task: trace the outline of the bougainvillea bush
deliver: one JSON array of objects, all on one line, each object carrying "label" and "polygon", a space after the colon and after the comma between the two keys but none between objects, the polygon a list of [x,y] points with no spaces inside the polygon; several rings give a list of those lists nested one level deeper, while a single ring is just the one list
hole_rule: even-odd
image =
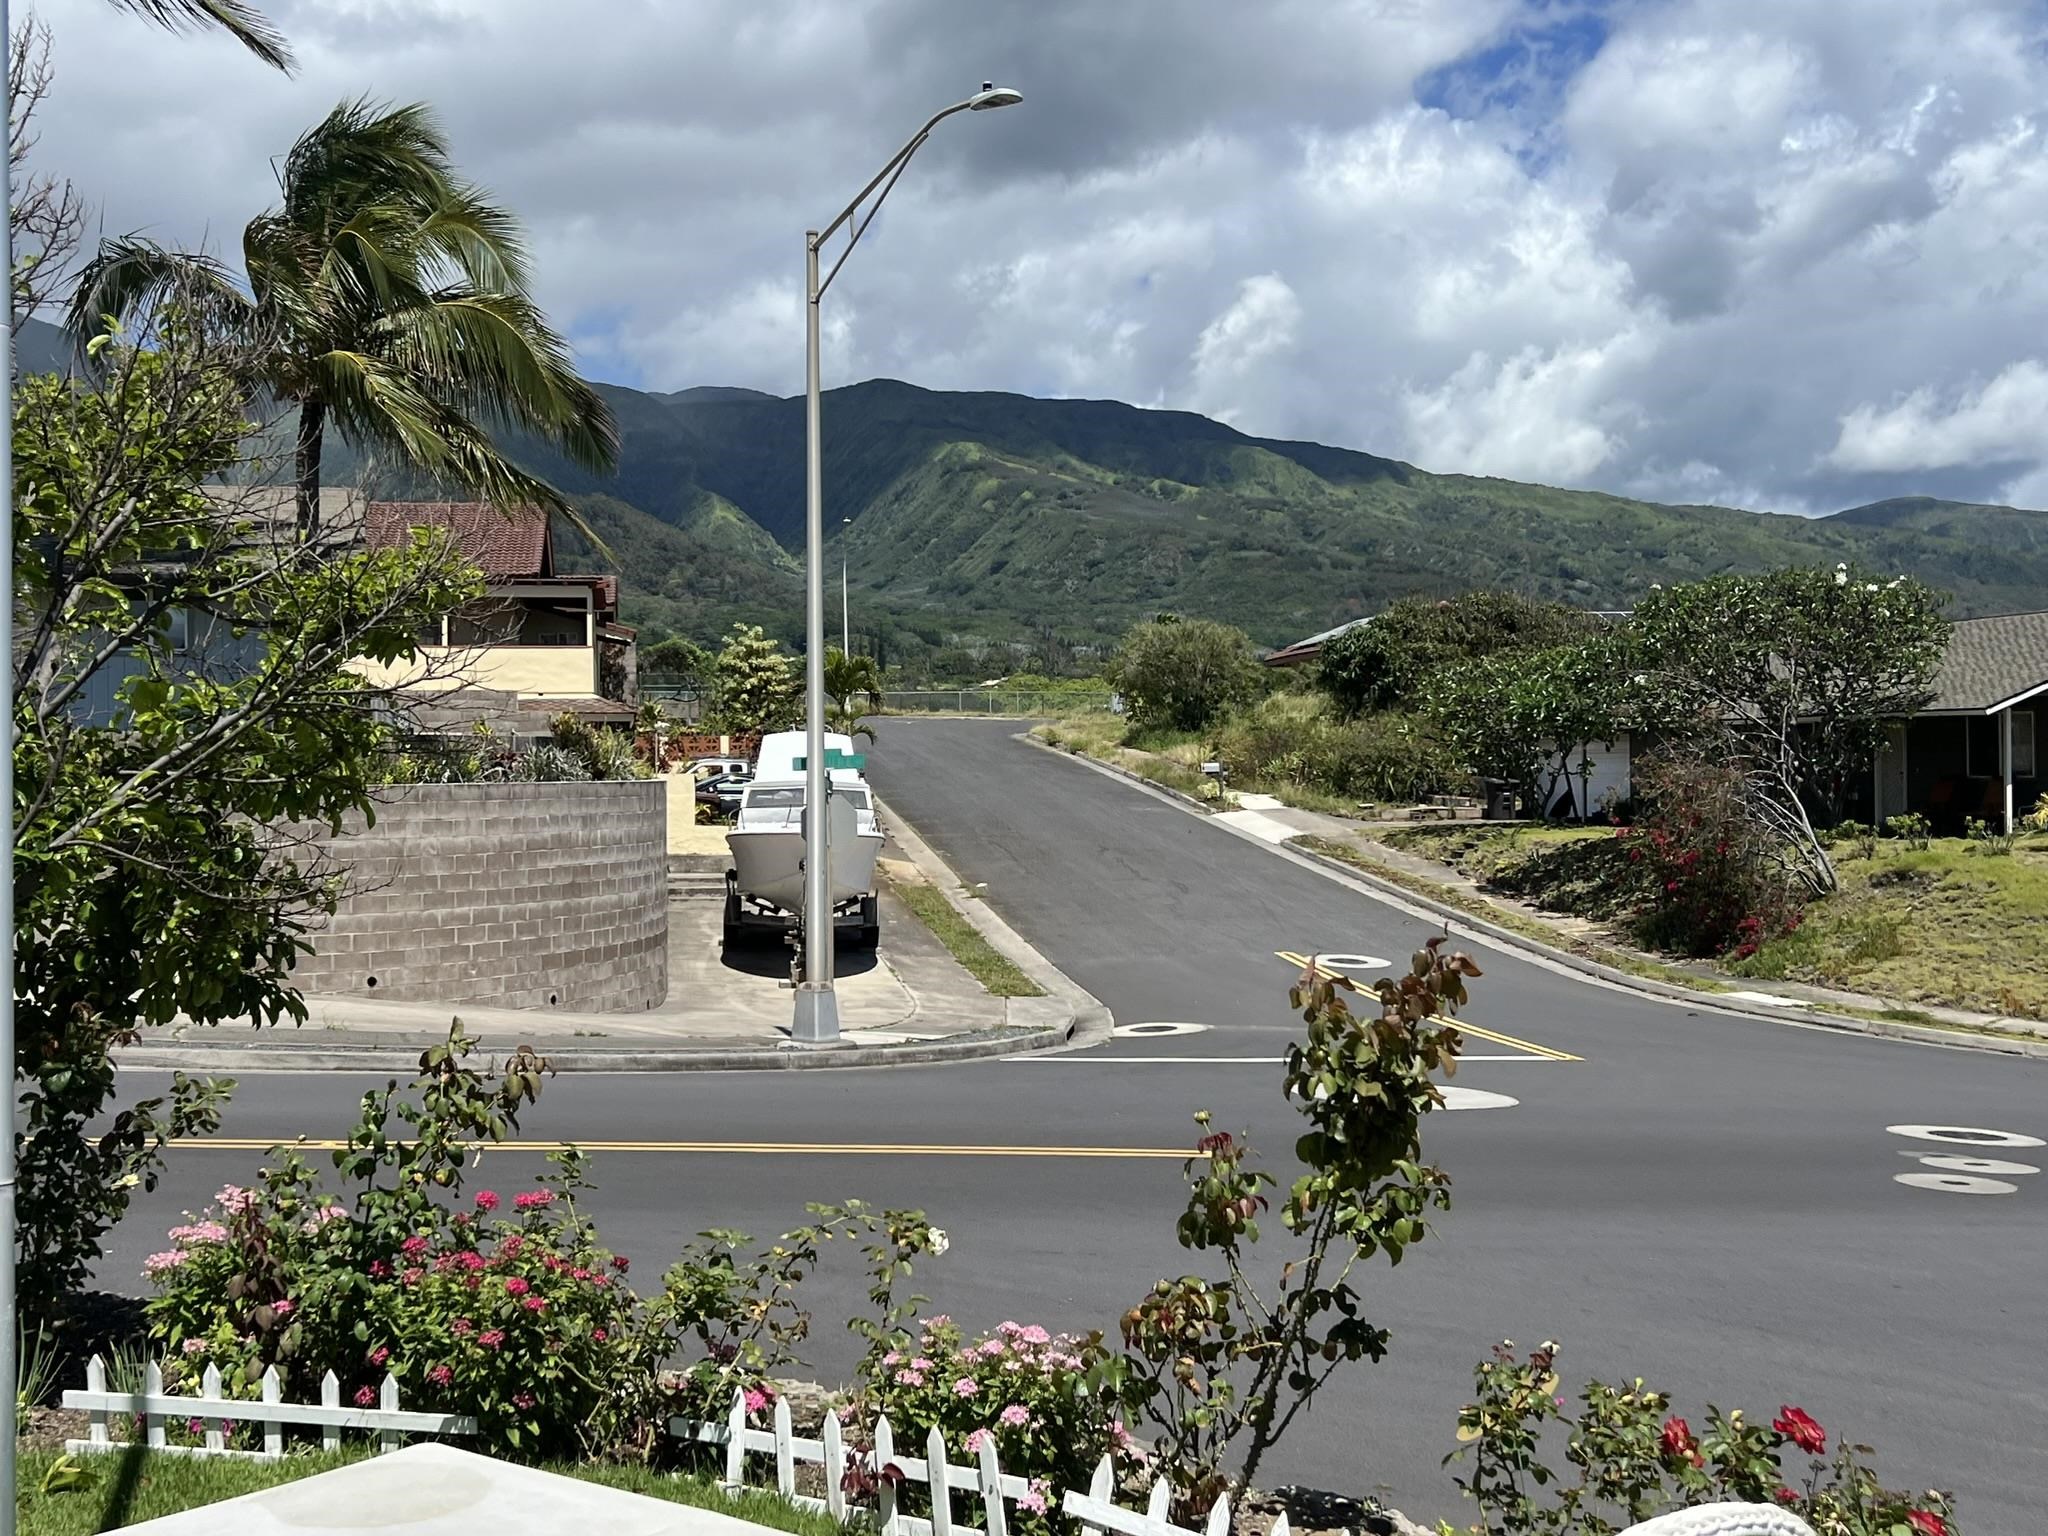
[{"label": "bougainvillea bush", "polygon": [[1124,1425],[1113,1393],[1100,1385],[1101,1338],[1082,1339],[1007,1320],[987,1335],[969,1340],[945,1315],[923,1320],[917,1334],[878,1357],[858,1398],[857,1417],[871,1429],[874,1414],[886,1414],[896,1446],[906,1454],[921,1455],[930,1430],[936,1426],[959,1464],[974,1465],[985,1442],[993,1442],[1003,1471],[1029,1480],[1031,1492],[1018,1501],[1018,1530],[1042,1532],[1063,1488],[1087,1489],[1096,1464],[1107,1453],[1130,1468],[1142,1455]]},{"label": "bougainvillea bush", "polygon": [[1741,773],[1731,765],[1678,756],[1648,759],[1635,773],[1640,807],[1636,823],[1616,831],[1628,848],[1635,932],[1640,940],[1656,948],[1691,956],[1751,955],[1765,942],[1798,927],[1802,907],[1772,840],[1743,801]]},{"label": "bougainvillea bush", "polygon": [[[1906,1493],[1883,1488],[1868,1463],[1871,1448],[1836,1439],[1806,1410],[1786,1404],[1765,1424],[1742,1411],[1707,1408],[1697,1427],[1673,1411],[1670,1397],[1637,1379],[1622,1386],[1590,1381],[1573,1410],[1559,1391],[1556,1344],[1547,1342],[1520,1359],[1506,1340],[1475,1368],[1476,1399],[1459,1413],[1458,1448],[1445,1462],[1468,1462],[1471,1474],[1456,1481],[1481,1510],[1481,1521],[1464,1529],[1489,1536],[1606,1536],[1673,1509],[1719,1501],[1778,1504],[1801,1516],[1821,1536],[1961,1536],[1950,1495],[1937,1491]],[[1564,1467],[1545,1457],[1544,1428],[1552,1423],[1565,1427]]]}]

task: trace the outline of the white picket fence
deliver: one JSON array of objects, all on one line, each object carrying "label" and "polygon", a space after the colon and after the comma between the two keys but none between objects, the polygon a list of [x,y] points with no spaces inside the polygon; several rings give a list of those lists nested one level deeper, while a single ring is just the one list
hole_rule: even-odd
[{"label": "white picket fence", "polygon": [[[1002,1472],[992,1438],[983,1444],[975,1467],[952,1465],[938,1428],[930,1430],[923,1458],[897,1454],[886,1416],[877,1419],[872,1450],[851,1450],[838,1413],[828,1411],[817,1438],[795,1435],[787,1400],[776,1400],[770,1429],[749,1427],[743,1394],[736,1392],[733,1406],[724,1424],[671,1419],[668,1432],[681,1439],[725,1447],[724,1486],[735,1491],[746,1488],[745,1459],[750,1453],[774,1457],[776,1490],[786,1499],[844,1522],[852,1507],[844,1487],[847,1471],[857,1465],[875,1477],[878,1536],[1008,1536],[1008,1505],[1032,1492],[1029,1480]],[[1162,1480],[1153,1482],[1145,1512],[1128,1511],[1113,1503],[1115,1476],[1109,1457],[1101,1459],[1086,1494],[1064,1490],[1060,1508],[1092,1536],[1229,1536],[1231,1525],[1228,1499],[1218,1499],[1201,1534],[1175,1526],[1165,1519],[1170,1490]],[[925,1484],[932,1493],[929,1519],[901,1513],[896,1483],[879,1473],[893,1465],[904,1483]],[[797,1492],[796,1469],[799,1464],[821,1467],[824,1497]],[[955,1495],[980,1503],[981,1525],[958,1523],[952,1506]],[[1272,1527],[1271,1536],[1289,1536],[1284,1513]]]},{"label": "white picket fence", "polygon": [[[262,1377],[260,1401],[224,1398],[218,1366],[208,1364],[196,1395],[166,1393],[162,1369],[155,1361],[147,1364],[142,1392],[109,1391],[105,1363],[95,1354],[86,1365],[86,1388],[64,1391],[63,1407],[89,1413],[87,1439],[66,1441],[66,1450],[75,1453],[119,1452],[128,1446],[111,1435],[113,1417],[142,1418],[145,1444],[158,1454],[274,1461],[283,1458],[285,1426],[319,1428],[323,1449],[338,1449],[344,1429],[376,1433],[380,1455],[399,1449],[404,1434],[474,1435],[476,1420],[465,1416],[400,1410],[398,1380],[388,1373],[380,1386],[378,1406],[372,1408],[341,1404],[339,1382],[330,1370],[323,1379],[319,1405],[287,1403],[274,1365]],[[233,1450],[226,1445],[227,1422],[263,1425],[263,1450]],[[167,1422],[196,1420],[200,1421],[205,1441],[199,1446],[169,1444]]]}]

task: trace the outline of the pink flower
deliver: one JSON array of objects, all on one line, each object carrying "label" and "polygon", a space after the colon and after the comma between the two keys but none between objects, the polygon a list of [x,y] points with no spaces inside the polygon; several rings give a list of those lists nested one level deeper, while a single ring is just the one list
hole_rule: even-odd
[{"label": "pink flower", "polygon": [[251,1209],[259,1201],[256,1192],[230,1184],[222,1187],[215,1196],[215,1203],[228,1213],[237,1213]]},{"label": "pink flower", "polygon": [[524,1300],[522,1304],[526,1310],[537,1313],[542,1311],[549,1305],[544,1297],[537,1295],[529,1295]]},{"label": "pink flower", "polygon": [[493,1328],[485,1331],[477,1335],[477,1342],[483,1347],[495,1349],[501,1346],[505,1336],[502,1330]]},{"label": "pink flower", "polygon": [[571,1269],[570,1274],[572,1279],[578,1282],[588,1282],[591,1278],[591,1271],[579,1266]]},{"label": "pink flower", "polygon": [[998,1325],[997,1334],[1013,1337],[1020,1335],[1025,1331],[1023,1326],[1013,1321],[1006,1321]]},{"label": "pink flower", "polygon": [[180,1266],[186,1262],[188,1255],[184,1249],[175,1249],[160,1252],[147,1256],[143,1262],[142,1269],[145,1276],[156,1277]]},{"label": "pink flower", "polygon": [[423,1277],[426,1272],[418,1266],[409,1266],[401,1273],[401,1281],[404,1286],[415,1286]]},{"label": "pink flower", "polygon": [[743,1401],[746,1414],[750,1417],[767,1406],[770,1400],[766,1392],[757,1387],[748,1389],[745,1393]]},{"label": "pink flower", "polygon": [[514,1296],[521,1296],[530,1290],[530,1283],[522,1278],[514,1276],[505,1282],[505,1287],[508,1294]]},{"label": "pink flower", "polygon": [[479,1272],[486,1268],[488,1263],[481,1254],[473,1250],[467,1250],[457,1254],[454,1259],[458,1266],[469,1272]]},{"label": "pink flower", "polygon": [[369,1363],[374,1366],[384,1365],[389,1360],[390,1352],[387,1346],[378,1345],[369,1352],[368,1357]]},{"label": "pink flower", "polygon": [[980,1390],[978,1384],[973,1378],[964,1376],[954,1382],[953,1389],[956,1395],[963,1398],[972,1397]]},{"label": "pink flower", "polygon": [[948,1315],[941,1314],[922,1320],[920,1327],[923,1332],[928,1333],[950,1325],[952,1320]]},{"label": "pink flower", "polygon": [[487,1189],[478,1192],[474,1200],[477,1209],[485,1213],[489,1213],[497,1209],[501,1202],[499,1195],[495,1192]]},{"label": "pink flower", "polygon": [[517,1258],[524,1248],[524,1240],[519,1235],[515,1234],[505,1238],[499,1245],[499,1254],[501,1258]]},{"label": "pink flower", "polygon": [[924,1385],[925,1378],[922,1373],[909,1369],[902,1369],[895,1372],[894,1381],[899,1385],[917,1387]]},{"label": "pink flower", "polygon": [[448,1386],[453,1378],[452,1368],[445,1364],[434,1366],[428,1373],[428,1380],[438,1386]]},{"label": "pink flower", "polygon": [[991,1431],[985,1428],[978,1428],[969,1434],[964,1444],[968,1454],[978,1455],[993,1439]]},{"label": "pink flower", "polygon": [[427,1252],[429,1245],[428,1240],[424,1236],[414,1235],[407,1238],[400,1244],[401,1252],[410,1257],[416,1257]]},{"label": "pink flower", "polygon": [[610,1277],[601,1273],[596,1273],[591,1276],[591,1285],[601,1288],[609,1286]]},{"label": "pink flower", "polygon": [[200,1434],[204,1428],[202,1420],[196,1417],[188,1419],[186,1428],[188,1433],[196,1436]]},{"label": "pink flower", "polygon": [[378,1395],[375,1388],[365,1384],[355,1392],[353,1400],[358,1407],[370,1407],[376,1404]]},{"label": "pink flower", "polygon": [[391,1273],[390,1266],[381,1260],[373,1260],[368,1267],[369,1275],[374,1278],[387,1278]]},{"label": "pink flower", "polygon": [[522,1392],[514,1394],[513,1401],[516,1406],[524,1411],[530,1409],[534,1406],[535,1400],[531,1394]]},{"label": "pink flower", "polygon": [[900,1352],[891,1350],[882,1357],[881,1364],[886,1368],[893,1368],[901,1364],[905,1357]]},{"label": "pink flower", "polygon": [[609,1336],[607,1330],[601,1327],[593,1329],[591,1335],[592,1340],[599,1343],[606,1342]]},{"label": "pink flower", "polygon": [[1032,1325],[1022,1330],[1020,1337],[1025,1344],[1044,1345],[1051,1342],[1051,1337],[1047,1330],[1041,1326]]},{"label": "pink flower", "polygon": [[451,1326],[451,1331],[458,1337],[466,1336],[476,1331],[472,1319],[461,1317],[454,1320]]},{"label": "pink flower", "polygon": [[292,1299],[287,1297],[278,1300],[272,1304],[273,1313],[280,1317],[287,1316],[296,1310],[296,1302]]},{"label": "pink flower", "polygon": [[1026,1493],[1018,1497],[1017,1502],[1018,1507],[1032,1513],[1043,1515],[1047,1510],[1047,1501],[1045,1495],[1044,1484],[1041,1479],[1032,1479]]},{"label": "pink flower", "polygon": [[1005,1407],[999,1416],[1000,1422],[1011,1427],[1024,1427],[1030,1425],[1031,1417],[1028,1409],[1022,1405],[1013,1403]]},{"label": "pink flower", "polygon": [[514,1202],[515,1208],[521,1210],[531,1210],[545,1207],[553,1203],[556,1197],[554,1191],[547,1189],[538,1189],[533,1191],[523,1192],[516,1196]]},{"label": "pink flower", "polygon": [[933,1367],[933,1361],[926,1357],[920,1356],[913,1359],[910,1363],[911,1369],[919,1371],[930,1371]]},{"label": "pink flower", "polygon": [[169,1229],[167,1236],[174,1242],[182,1246],[198,1243],[216,1243],[226,1241],[229,1235],[228,1230],[224,1225],[213,1221],[204,1221],[197,1223],[177,1226]]},{"label": "pink flower", "polygon": [[609,1261],[612,1268],[622,1274],[627,1272],[630,1266],[630,1262],[626,1255],[613,1255]]},{"label": "pink flower", "polygon": [[181,1344],[181,1353],[189,1358],[207,1353],[209,1348],[207,1341],[199,1338],[188,1338]]}]

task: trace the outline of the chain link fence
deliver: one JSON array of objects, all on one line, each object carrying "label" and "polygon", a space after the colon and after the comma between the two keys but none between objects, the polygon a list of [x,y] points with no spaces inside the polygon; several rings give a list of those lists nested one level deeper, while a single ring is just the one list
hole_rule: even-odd
[{"label": "chain link fence", "polygon": [[972,714],[1056,718],[1112,708],[1109,696],[1053,692],[1012,691],[999,688],[968,688],[953,690],[887,690],[881,696],[886,714]]}]

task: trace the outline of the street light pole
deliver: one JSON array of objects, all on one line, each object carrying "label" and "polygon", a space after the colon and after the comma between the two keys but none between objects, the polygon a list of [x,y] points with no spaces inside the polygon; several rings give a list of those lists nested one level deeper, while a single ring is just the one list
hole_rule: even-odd
[{"label": "street light pole", "polygon": [[851,659],[850,628],[850,613],[847,580],[848,563],[844,540],[846,536],[844,530],[851,527],[852,518],[842,518],[842,654]]},{"label": "street light pole", "polygon": [[[1022,93],[985,82],[980,92],[933,115],[827,226],[806,233],[806,496],[806,735],[804,835],[805,839],[802,979],[796,987],[791,1039],[803,1045],[834,1044],[841,1036],[834,979],[834,942],[827,828],[830,780],[825,759],[823,529],[820,399],[820,301],[908,163],[939,122],[961,111],[982,111],[1020,103]],[[850,224],[847,246],[821,280],[820,253],[823,242]],[[872,194],[874,203],[852,223]]]}]

